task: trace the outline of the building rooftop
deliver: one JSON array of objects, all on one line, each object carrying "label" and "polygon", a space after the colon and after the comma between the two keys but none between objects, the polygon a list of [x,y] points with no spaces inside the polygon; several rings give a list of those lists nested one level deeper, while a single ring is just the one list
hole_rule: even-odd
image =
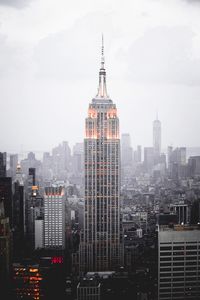
[{"label": "building rooftop", "polygon": [[187,231],[200,230],[200,224],[198,225],[189,225],[185,224],[181,225],[177,224],[178,225],[160,225],[159,227],[159,231]]},{"label": "building rooftop", "polygon": [[77,287],[77,288],[84,287],[100,287],[101,285],[98,279],[94,277],[87,278],[85,277],[82,279],[81,279]]}]

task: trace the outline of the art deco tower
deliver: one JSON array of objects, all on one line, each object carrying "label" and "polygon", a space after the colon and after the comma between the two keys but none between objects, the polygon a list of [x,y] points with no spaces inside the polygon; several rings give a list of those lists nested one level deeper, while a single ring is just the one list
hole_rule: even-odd
[{"label": "art deco tower", "polygon": [[120,150],[119,127],[119,120],[117,116],[117,111],[116,106],[107,94],[106,81],[106,73],[105,68],[103,38],[102,41],[101,65],[99,73],[99,83],[98,92],[96,96],[89,105],[88,114],[85,125],[84,153],[85,165],[85,197],[84,220],[84,228],[80,250],[80,271],[90,271],[113,270],[122,263],[121,259],[122,255],[121,240],[120,217]]}]

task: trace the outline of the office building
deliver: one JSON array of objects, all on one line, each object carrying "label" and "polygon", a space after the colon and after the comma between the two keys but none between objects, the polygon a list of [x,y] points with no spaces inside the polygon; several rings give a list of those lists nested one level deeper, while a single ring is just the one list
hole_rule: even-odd
[{"label": "office building", "polygon": [[200,261],[199,251],[200,245],[200,230],[199,226],[180,225],[168,226],[164,225],[159,227],[158,236],[158,300],[180,299],[183,300],[191,299],[195,300],[200,299],[200,271],[199,267]]},{"label": "office building", "polygon": [[42,299],[43,294],[42,289],[42,284],[43,278],[38,264],[34,265],[33,265],[26,263],[14,263],[13,266],[13,288],[14,296],[18,299],[30,299],[37,300]]},{"label": "office building", "polygon": [[35,239],[35,249],[45,248],[44,247],[44,221],[43,219],[38,217],[35,221],[35,235],[34,233]]},{"label": "office building", "polygon": [[101,292],[101,284],[97,278],[93,277],[88,277],[90,278],[82,278],[77,287],[77,300],[100,300]]},{"label": "office building", "polygon": [[47,187],[45,188],[44,199],[44,246],[45,248],[56,249],[64,249],[65,247],[65,207],[64,188],[61,186],[50,186],[52,187]]}]

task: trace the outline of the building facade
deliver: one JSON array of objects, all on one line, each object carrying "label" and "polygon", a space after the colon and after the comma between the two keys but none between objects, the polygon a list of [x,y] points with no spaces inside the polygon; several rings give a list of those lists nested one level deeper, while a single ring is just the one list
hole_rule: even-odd
[{"label": "building facade", "polygon": [[104,61],[103,44],[102,49],[101,66],[99,74],[99,83],[98,94],[89,105],[88,114],[85,126],[84,155],[85,175],[85,197],[84,220],[84,227],[82,239],[80,246],[80,271],[90,271],[111,270],[122,263],[122,252],[120,223],[120,152],[119,121],[116,106],[107,94],[106,83],[106,73],[104,65]]},{"label": "building facade", "polygon": [[195,226],[175,225],[171,228],[163,225],[159,227],[158,238],[158,299],[160,300],[179,299],[184,300],[188,299],[192,300],[200,299],[200,251],[200,230],[199,226]]},{"label": "building facade", "polygon": [[101,298],[101,285],[98,279],[92,277],[90,278],[82,278],[77,287],[77,300],[100,300]]},{"label": "building facade", "polygon": [[55,187],[51,186],[53,187],[47,187],[45,188],[44,199],[44,246],[45,248],[56,249],[64,249],[65,247],[65,209],[64,192],[64,188],[61,186]]}]

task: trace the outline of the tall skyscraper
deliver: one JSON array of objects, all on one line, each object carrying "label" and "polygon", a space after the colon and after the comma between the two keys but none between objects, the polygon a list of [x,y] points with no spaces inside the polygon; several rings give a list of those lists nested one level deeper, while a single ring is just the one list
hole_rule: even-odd
[{"label": "tall skyscraper", "polygon": [[153,144],[154,152],[156,156],[159,156],[161,152],[161,123],[158,119],[158,118],[157,116],[156,120],[153,121]]},{"label": "tall skyscraper", "polygon": [[84,228],[82,240],[80,247],[80,271],[89,271],[111,270],[120,265],[122,255],[120,221],[120,150],[119,123],[116,106],[107,94],[106,81],[106,73],[104,63],[104,47],[102,42],[102,48],[101,65],[99,73],[99,83],[98,92],[96,96],[89,105],[88,114],[86,121],[84,145],[85,177],[85,197],[84,220]]}]

